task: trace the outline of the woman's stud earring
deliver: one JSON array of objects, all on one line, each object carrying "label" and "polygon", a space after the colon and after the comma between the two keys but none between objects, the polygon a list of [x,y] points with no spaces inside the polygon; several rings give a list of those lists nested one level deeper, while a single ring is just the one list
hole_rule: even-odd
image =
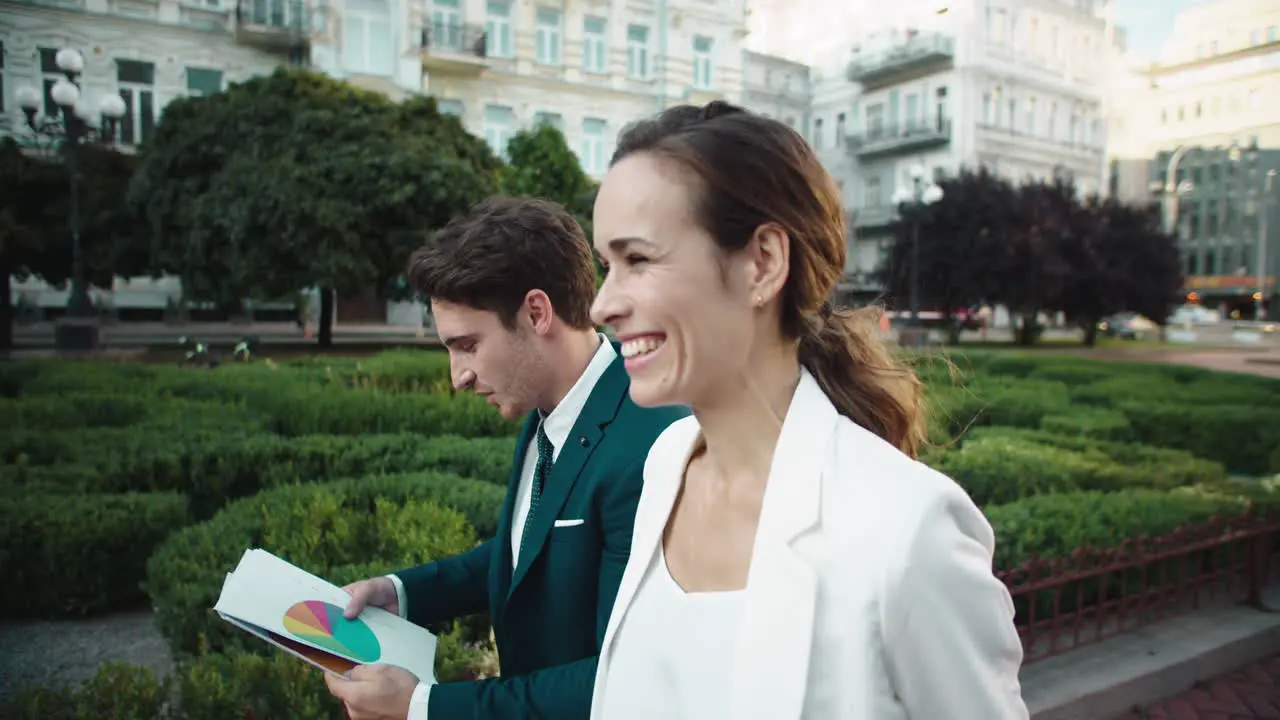
[{"label": "woman's stud earring", "polygon": [[763,300],[761,296],[757,295],[754,299],[754,303],[757,308],[763,305]]}]

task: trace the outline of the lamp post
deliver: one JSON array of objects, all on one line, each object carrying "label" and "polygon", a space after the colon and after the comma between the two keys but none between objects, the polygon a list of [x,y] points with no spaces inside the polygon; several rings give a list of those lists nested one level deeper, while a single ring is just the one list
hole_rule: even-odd
[{"label": "lamp post", "polygon": [[78,80],[84,68],[84,58],[77,50],[66,48],[58,51],[54,60],[62,75],[49,90],[50,97],[59,108],[54,116],[39,116],[43,100],[41,92],[32,86],[20,87],[15,92],[15,99],[24,112],[27,126],[35,134],[56,141],[60,139],[70,183],[69,227],[72,238],[72,265],[71,282],[65,316],[56,324],[55,343],[59,350],[92,350],[99,344],[99,326],[88,292],[81,237],[78,154],[81,145],[93,143],[109,144],[113,142],[118,123],[128,109],[124,101],[118,94],[108,94],[102,97],[95,109],[100,118],[96,127],[93,123],[95,108],[91,108],[83,96]]},{"label": "lamp post", "polygon": [[900,187],[894,194],[892,200],[902,216],[908,217],[911,224],[911,260],[909,282],[910,317],[906,327],[899,337],[899,344],[908,347],[921,347],[927,345],[927,332],[923,331],[919,315],[919,237],[920,223],[919,210],[939,202],[943,197],[942,188],[930,181],[926,183],[925,170],[922,165],[913,165],[909,171],[911,187]]}]

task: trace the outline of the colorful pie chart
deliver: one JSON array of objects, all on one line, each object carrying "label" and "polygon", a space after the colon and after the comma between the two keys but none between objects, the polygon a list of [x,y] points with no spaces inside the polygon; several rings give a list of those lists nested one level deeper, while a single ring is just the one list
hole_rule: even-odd
[{"label": "colorful pie chart", "polygon": [[380,643],[371,629],[359,618],[348,620],[343,615],[343,608],[323,601],[311,600],[294,604],[286,612],[283,619],[283,627],[290,633],[304,642],[361,663],[375,663],[381,655]]}]

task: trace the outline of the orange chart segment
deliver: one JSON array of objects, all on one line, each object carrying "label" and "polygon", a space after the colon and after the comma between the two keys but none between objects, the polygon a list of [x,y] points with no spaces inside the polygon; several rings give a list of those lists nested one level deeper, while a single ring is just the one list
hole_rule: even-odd
[{"label": "orange chart segment", "polygon": [[286,630],[296,635],[306,635],[329,636],[332,632],[324,602],[312,600],[298,603],[289,608],[285,615],[283,622]]}]

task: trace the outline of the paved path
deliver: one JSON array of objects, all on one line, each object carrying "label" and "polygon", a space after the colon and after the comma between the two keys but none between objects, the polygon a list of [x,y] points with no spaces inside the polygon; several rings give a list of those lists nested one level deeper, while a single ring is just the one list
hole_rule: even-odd
[{"label": "paved path", "polygon": [[1119,720],[1280,720],[1280,655],[1276,655],[1230,674],[1199,683],[1195,688],[1180,696],[1156,706],[1136,711]]}]

